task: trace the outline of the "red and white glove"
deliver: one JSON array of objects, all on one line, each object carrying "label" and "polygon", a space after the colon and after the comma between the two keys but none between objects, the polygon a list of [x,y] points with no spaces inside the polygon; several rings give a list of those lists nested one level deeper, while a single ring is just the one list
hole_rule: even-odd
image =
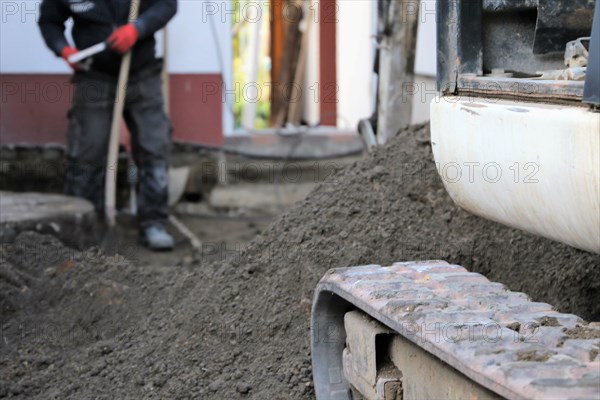
[{"label": "red and white glove", "polygon": [[61,54],[61,56],[69,65],[74,71],[81,71],[81,68],[76,64],[71,63],[68,59],[70,55],[71,56],[79,51],[74,47],[70,46],[66,46],[62,49]]},{"label": "red and white glove", "polygon": [[139,37],[139,33],[137,29],[133,23],[129,23],[118,28],[112,33],[108,39],[108,42],[112,49],[116,51],[121,54],[124,54],[130,50],[134,46],[137,41]]}]

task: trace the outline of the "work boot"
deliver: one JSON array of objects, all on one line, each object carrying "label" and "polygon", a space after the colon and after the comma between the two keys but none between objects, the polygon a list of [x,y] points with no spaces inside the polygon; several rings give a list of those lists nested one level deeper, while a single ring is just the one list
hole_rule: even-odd
[{"label": "work boot", "polygon": [[165,251],[172,250],[174,246],[174,240],[172,236],[168,233],[162,225],[154,224],[147,227],[140,231],[140,235],[139,239],[141,243],[147,247],[152,250],[159,251]]}]

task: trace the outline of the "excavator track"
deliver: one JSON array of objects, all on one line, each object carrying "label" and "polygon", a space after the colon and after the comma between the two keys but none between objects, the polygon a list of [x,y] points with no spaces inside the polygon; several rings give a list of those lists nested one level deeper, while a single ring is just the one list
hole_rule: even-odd
[{"label": "excavator track", "polygon": [[[398,263],[385,267],[374,265],[330,270],[316,288],[311,322],[313,369],[317,399],[401,399],[442,397],[449,398],[569,399],[600,399],[600,325],[586,323],[576,315],[559,313],[550,304],[534,302],[525,294],[511,291],[501,284],[492,282],[480,274],[468,272],[465,268],[440,261]],[[379,354],[394,347],[381,345],[383,337],[392,337],[400,341],[395,373],[389,374],[382,360],[390,357]],[[418,362],[418,356],[430,363],[416,369],[410,366]],[[414,351],[415,356],[402,365],[402,355]]]}]

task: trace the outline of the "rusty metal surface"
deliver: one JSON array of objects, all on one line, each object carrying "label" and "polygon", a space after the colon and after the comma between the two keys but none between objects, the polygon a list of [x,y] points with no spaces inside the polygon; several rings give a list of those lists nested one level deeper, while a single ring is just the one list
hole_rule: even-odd
[{"label": "rusty metal surface", "polygon": [[391,333],[391,331],[367,318],[362,314],[358,312],[349,312],[344,316],[345,329],[347,336],[347,347],[352,356],[352,368],[358,376],[364,380],[372,387],[376,386],[377,380],[376,345],[376,336]]},{"label": "rusty metal surface", "polygon": [[448,400],[499,400],[503,398],[466,377],[455,368],[451,368],[439,359],[403,337],[396,335],[392,340],[387,350],[394,365],[401,373],[402,395],[401,400],[421,400],[425,399]]},{"label": "rusty metal surface", "polygon": [[538,4],[537,0],[483,0],[482,5],[483,10],[487,12],[510,11],[526,10],[533,9],[537,9]]},{"label": "rusty metal surface", "polygon": [[483,71],[489,71],[494,68],[500,68],[524,74],[533,74],[540,70],[557,69],[563,67],[563,58],[561,52],[541,55],[533,54],[533,46],[538,12],[534,9],[524,9],[516,11],[484,12],[482,20],[483,40]]},{"label": "rusty metal surface", "polygon": [[482,54],[483,50],[482,37],[482,10],[480,2],[474,1],[467,1],[441,0],[436,3],[437,39],[437,90],[446,93],[455,93],[457,76],[463,74],[483,75],[483,70]]},{"label": "rusty metal surface", "polygon": [[589,36],[591,31],[595,4],[595,0],[538,0],[537,17],[537,22],[533,50],[534,54],[545,54],[553,52],[563,52],[565,48],[565,44],[570,41],[575,40],[579,37]]},{"label": "rusty metal surface", "polygon": [[344,376],[354,389],[358,391],[365,400],[389,400],[397,396],[385,396],[393,386],[396,392],[401,391],[400,373],[392,368],[388,368],[378,356],[378,347],[377,338],[383,336],[392,334],[393,332],[376,321],[362,313],[357,311],[352,311],[345,314],[344,319],[345,330],[347,335],[346,344],[343,354]]},{"label": "rusty metal surface", "polygon": [[581,102],[584,90],[584,82],[578,81],[567,81],[526,79],[512,78],[488,77],[482,77],[468,74],[459,76],[458,83],[459,93],[462,97],[471,95],[478,96],[483,96],[490,99],[497,98],[506,98],[516,100],[542,100],[550,102],[571,101]]},{"label": "rusty metal surface", "polygon": [[[479,384],[504,397],[514,399],[600,399],[600,361],[598,354],[600,343],[600,327],[588,325],[575,315],[558,313],[549,304],[533,302],[524,294],[509,291],[501,284],[488,281],[484,276],[469,272],[462,267],[439,261],[427,262],[397,263],[390,267],[370,266],[330,270],[319,284],[315,296],[315,312],[326,302],[333,302],[335,310],[320,310],[321,314],[329,312],[335,315],[348,308],[340,298],[362,310],[420,347],[426,350]],[[318,327],[313,316],[313,335]],[[343,340],[345,335],[339,334],[338,339]],[[317,342],[313,336],[313,345]]]}]

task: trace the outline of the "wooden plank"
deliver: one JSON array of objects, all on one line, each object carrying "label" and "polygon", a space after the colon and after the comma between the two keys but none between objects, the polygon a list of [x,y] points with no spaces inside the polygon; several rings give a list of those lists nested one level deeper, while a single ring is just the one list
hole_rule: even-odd
[{"label": "wooden plank", "polygon": [[287,30],[285,40],[284,52],[282,60],[282,69],[281,73],[280,84],[277,90],[280,90],[282,95],[282,105],[275,116],[274,127],[280,127],[286,124],[290,98],[293,93],[293,82],[296,72],[297,64],[301,46],[302,34],[299,29],[302,13],[301,1],[289,0],[286,6],[285,16],[287,23]]},{"label": "wooden plank", "polygon": [[377,139],[379,144],[383,144],[392,137],[396,135],[398,131],[410,124],[412,113],[412,97],[406,89],[406,85],[414,83],[414,66],[418,20],[418,5],[408,11],[405,3],[391,2],[390,14],[392,30],[390,35],[384,36],[381,44],[380,55],[378,106],[378,116]]},{"label": "wooden plank", "polygon": [[283,66],[284,48],[287,25],[284,15],[284,2],[280,1],[269,2],[270,6],[270,13],[271,17],[270,24],[270,52],[272,69],[270,73],[271,77],[271,103],[270,126],[272,127],[275,125],[278,113],[282,106],[281,78]]}]

